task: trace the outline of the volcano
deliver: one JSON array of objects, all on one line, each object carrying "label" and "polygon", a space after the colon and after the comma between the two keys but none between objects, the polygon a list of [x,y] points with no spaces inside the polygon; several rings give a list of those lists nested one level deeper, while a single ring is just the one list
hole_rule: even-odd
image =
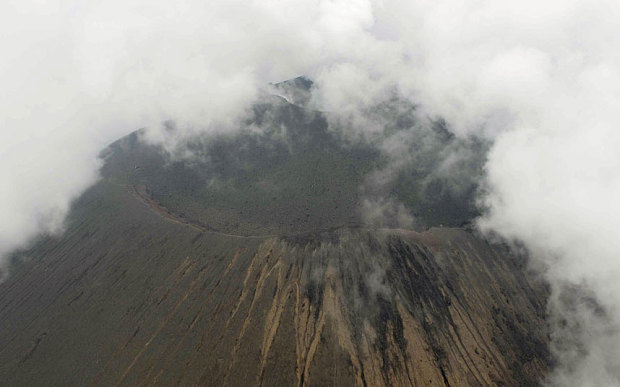
[{"label": "volcano", "polygon": [[[443,163],[442,152],[468,147],[472,156],[460,164],[469,172],[482,166],[485,144],[474,141],[465,143],[451,135],[440,120],[421,131],[415,108],[393,99],[366,112],[373,117],[379,116],[392,139],[412,131],[410,157],[396,164],[374,138],[352,137],[339,128],[351,125],[309,108],[311,81],[300,78],[273,86],[277,92],[262,97],[239,123],[240,130],[186,138],[179,154],[145,140],[144,129],[133,133],[104,149],[100,181],[75,201],[62,236],[42,236],[28,248],[13,253],[11,274],[0,286],[0,379],[3,385],[29,386],[106,385],[322,386],[497,385],[522,386],[541,384],[549,366],[548,335],[545,323],[548,288],[527,269],[527,260],[502,245],[490,243],[476,233],[470,222],[477,216],[475,174],[461,174],[457,190],[453,179],[433,173]],[[167,133],[175,137],[175,123],[168,122]],[[376,180],[389,171],[391,178],[378,185]]]}]

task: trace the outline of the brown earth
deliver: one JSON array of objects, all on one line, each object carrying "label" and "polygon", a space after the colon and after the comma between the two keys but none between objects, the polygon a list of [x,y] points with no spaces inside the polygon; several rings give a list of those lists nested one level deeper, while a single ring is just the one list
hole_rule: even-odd
[{"label": "brown earth", "polygon": [[23,262],[0,288],[0,379],[3,385],[218,385],[317,386],[446,385],[536,385],[543,379],[548,363],[545,317],[546,288],[528,275],[521,260],[461,229],[435,228],[423,233],[403,230],[334,229],[283,237],[242,237],[209,231],[167,210],[149,197],[146,187],[130,188],[102,182],[85,194],[77,204],[65,234],[58,238],[45,238],[21,255]]}]

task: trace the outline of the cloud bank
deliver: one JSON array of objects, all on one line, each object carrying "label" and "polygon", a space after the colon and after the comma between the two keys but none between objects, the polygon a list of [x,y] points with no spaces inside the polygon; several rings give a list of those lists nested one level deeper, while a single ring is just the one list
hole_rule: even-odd
[{"label": "cloud bank", "polygon": [[[312,102],[316,107],[340,114],[366,135],[380,129],[355,120],[359,112],[395,94],[408,99],[430,118],[443,117],[457,136],[477,135],[491,142],[480,203],[486,214],[479,220],[480,228],[523,243],[544,266],[553,291],[550,307],[556,327],[552,341],[559,363],[549,382],[558,385],[620,385],[620,285],[620,237],[620,118],[616,110],[620,103],[620,3],[609,0],[520,1],[438,0],[399,0],[241,1],[52,1],[8,1],[0,4],[0,85],[0,214],[0,257],[23,245],[40,232],[59,232],[71,200],[97,178],[98,150],[121,135],[140,127],[159,128],[161,122],[171,119],[186,133],[224,127],[255,98],[261,85],[305,74],[316,81]],[[161,140],[163,131],[152,130],[152,138]]]}]

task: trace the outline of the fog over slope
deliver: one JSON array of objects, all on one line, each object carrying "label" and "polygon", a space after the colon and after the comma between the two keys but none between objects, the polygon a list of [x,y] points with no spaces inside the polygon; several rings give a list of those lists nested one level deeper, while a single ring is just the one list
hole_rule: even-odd
[{"label": "fog over slope", "polygon": [[[316,82],[308,104],[331,113],[330,123],[346,129],[351,139],[363,138],[389,153],[394,167],[411,157],[413,139],[398,139],[388,133],[393,123],[373,108],[397,96],[417,106],[420,118],[435,122],[442,116],[451,132],[462,140],[473,134],[491,143],[479,205],[483,214],[478,223],[481,229],[524,245],[539,262],[554,290],[550,307],[555,325],[554,346],[559,362],[550,383],[561,385],[620,385],[620,287],[617,280],[620,270],[618,231],[620,227],[620,139],[617,107],[620,101],[620,3],[612,1],[500,1],[486,4],[478,1],[302,1],[291,2],[187,1],[175,2],[146,1],[91,3],[77,1],[5,2],[0,5],[0,84],[0,180],[0,255],[5,256],[41,232],[60,232],[70,202],[97,179],[99,150],[122,135],[141,127],[148,127],[151,141],[163,141],[171,150],[195,133],[232,131],[264,85],[304,74]],[[381,182],[370,179],[365,186],[371,196],[380,190]],[[178,129],[172,135],[160,123],[172,119]],[[457,161],[446,158],[444,173]]]}]

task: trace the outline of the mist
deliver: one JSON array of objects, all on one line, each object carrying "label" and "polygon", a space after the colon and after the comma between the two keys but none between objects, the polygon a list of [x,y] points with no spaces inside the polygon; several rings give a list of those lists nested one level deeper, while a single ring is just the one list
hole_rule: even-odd
[{"label": "mist", "polygon": [[[9,253],[42,233],[60,233],[72,200],[98,179],[99,151],[113,140],[136,129],[147,127],[149,141],[176,142],[176,136],[234,129],[234,118],[245,111],[268,84],[304,74],[315,81],[310,102],[315,109],[332,112],[352,136],[374,137],[390,124],[379,119],[371,126],[365,118],[370,108],[397,95],[415,105],[418,116],[429,121],[444,118],[448,129],[460,140],[475,136],[491,144],[482,175],[478,205],[483,215],[476,221],[481,231],[524,244],[551,285],[552,348],[558,363],[549,380],[549,385],[620,385],[620,255],[620,151],[620,51],[619,2],[597,0],[481,2],[475,0],[449,1],[298,1],[291,3],[187,0],[173,3],[156,1],[106,2],[64,1],[11,1],[0,3],[0,136],[0,255],[4,274]],[[370,197],[368,214],[375,217],[377,206],[409,226],[416,222],[396,204]],[[380,145],[392,153],[391,166],[411,158],[411,148],[391,147],[389,140]],[[173,119],[178,129],[171,139],[161,124]]]}]

